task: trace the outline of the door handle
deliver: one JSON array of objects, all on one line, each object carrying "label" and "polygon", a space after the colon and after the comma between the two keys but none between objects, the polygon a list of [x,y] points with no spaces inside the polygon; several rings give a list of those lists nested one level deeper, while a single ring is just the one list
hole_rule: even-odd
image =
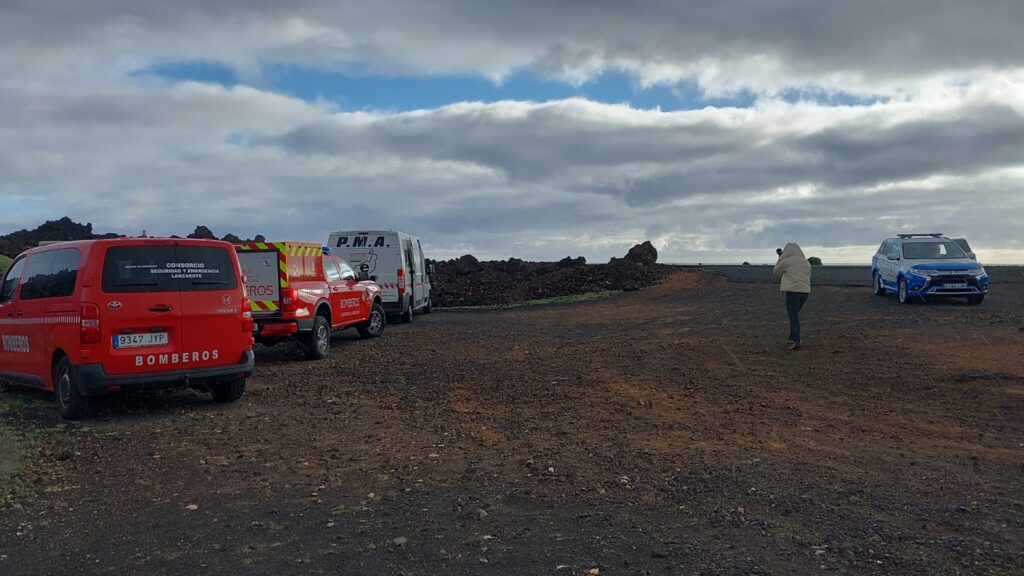
[{"label": "door handle", "polygon": [[165,305],[158,305],[150,308],[149,307],[149,311],[163,313],[172,311],[172,307]]}]

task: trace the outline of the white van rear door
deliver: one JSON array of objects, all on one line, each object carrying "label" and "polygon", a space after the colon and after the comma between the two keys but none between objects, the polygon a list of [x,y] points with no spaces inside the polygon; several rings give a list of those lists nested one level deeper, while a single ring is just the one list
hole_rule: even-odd
[{"label": "white van rear door", "polygon": [[401,266],[399,242],[397,234],[392,232],[379,233],[371,232],[336,232],[330,236],[328,246],[332,249],[332,253],[340,257],[351,265],[356,272],[364,271],[382,287],[382,301],[387,302],[398,302],[397,271]]}]

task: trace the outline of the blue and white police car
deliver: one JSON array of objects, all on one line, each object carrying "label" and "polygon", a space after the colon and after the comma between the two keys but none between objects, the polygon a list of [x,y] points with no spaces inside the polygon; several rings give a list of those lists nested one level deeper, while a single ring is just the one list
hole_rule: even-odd
[{"label": "blue and white police car", "polygon": [[908,303],[917,298],[923,300],[928,297],[949,296],[965,296],[970,304],[981,304],[988,290],[988,275],[973,252],[966,252],[956,241],[935,233],[923,234],[902,234],[884,241],[872,259],[873,291],[875,295],[883,295],[894,291],[901,303]]}]

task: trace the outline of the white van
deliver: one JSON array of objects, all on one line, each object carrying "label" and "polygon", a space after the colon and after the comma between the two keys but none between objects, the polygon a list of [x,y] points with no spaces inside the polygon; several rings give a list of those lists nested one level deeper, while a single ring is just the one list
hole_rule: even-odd
[{"label": "white van", "polygon": [[388,315],[399,316],[403,322],[411,322],[414,312],[430,313],[431,309],[430,276],[434,270],[428,270],[419,238],[399,231],[339,231],[330,234],[327,245],[331,252],[345,260],[358,272],[365,272],[382,287],[383,306]]}]

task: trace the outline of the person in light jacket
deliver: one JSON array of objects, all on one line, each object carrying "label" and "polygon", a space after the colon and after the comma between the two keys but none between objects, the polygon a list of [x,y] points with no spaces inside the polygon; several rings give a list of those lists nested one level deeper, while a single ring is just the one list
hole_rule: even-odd
[{"label": "person in light jacket", "polygon": [[781,252],[773,270],[775,277],[781,279],[780,290],[785,294],[786,308],[789,316],[790,332],[787,345],[790,350],[801,349],[801,340],[799,314],[807,300],[811,289],[811,267],[801,248],[795,243],[788,243]]}]

